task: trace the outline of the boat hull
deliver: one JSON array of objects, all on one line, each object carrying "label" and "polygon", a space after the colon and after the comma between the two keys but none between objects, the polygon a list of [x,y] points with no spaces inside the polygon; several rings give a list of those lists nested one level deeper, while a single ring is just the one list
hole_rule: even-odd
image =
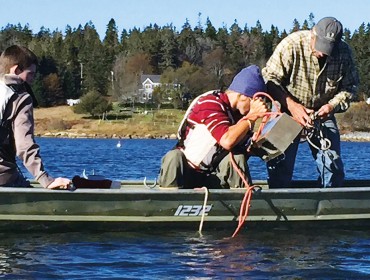
[{"label": "boat hull", "polygon": [[[29,188],[0,188],[0,230],[22,231],[27,230],[115,230],[120,231],[147,228],[157,228],[165,230],[171,228],[184,228],[197,229],[205,208],[204,223],[204,229],[215,228],[227,228],[234,229],[237,225],[239,216],[240,206],[245,193],[244,189],[225,190],[221,189],[209,190],[205,201],[206,193],[204,189],[195,190],[150,188],[146,187],[141,183],[122,182],[121,189],[77,189],[73,191],[43,189],[39,187]],[[250,228],[305,226],[359,226],[368,227],[370,223],[370,186],[369,182],[362,181],[342,188],[307,188],[302,184],[295,188],[285,189],[267,189],[266,185],[261,184],[255,190],[252,197],[249,214],[245,225]]]}]

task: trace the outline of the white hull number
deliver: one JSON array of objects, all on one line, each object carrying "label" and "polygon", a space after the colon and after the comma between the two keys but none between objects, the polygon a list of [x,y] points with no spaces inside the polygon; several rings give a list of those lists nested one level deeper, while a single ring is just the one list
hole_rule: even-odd
[{"label": "white hull number", "polygon": [[[175,216],[198,216],[203,214],[203,205],[179,205],[174,215]],[[208,214],[212,208],[212,205],[206,205],[204,212],[205,212],[205,215],[209,215]]]}]

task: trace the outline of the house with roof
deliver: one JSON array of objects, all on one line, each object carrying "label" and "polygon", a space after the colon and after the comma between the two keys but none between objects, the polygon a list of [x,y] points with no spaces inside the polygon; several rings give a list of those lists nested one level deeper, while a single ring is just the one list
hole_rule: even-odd
[{"label": "house with roof", "polygon": [[178,89],[180,88],[180,84],[175,83],[169,84],[164,84],[160,83],[161,75],[146,75],[142,74],[140,82],[141,82],[141,87],[138,92],[137,101],[143,103],[151,103],[153,100],[153,92],[155,88],[161,86],[165,88],[164,98],[163,102],[171,102],[172,98],[171,93],[171,89]]},{"label": "house with roof", "polygon": [[139,90],[138,102],[147,103],[152,101],[154,88],[159,86],[161,85],[160,80],[161,75],[143,75],[145,74],[141,75],[141,87]]}]

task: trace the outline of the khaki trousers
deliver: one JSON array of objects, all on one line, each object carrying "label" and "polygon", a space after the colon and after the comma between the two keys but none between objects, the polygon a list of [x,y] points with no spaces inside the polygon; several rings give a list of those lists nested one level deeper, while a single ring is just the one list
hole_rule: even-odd
[{"label": "khaki trousers", "polygon": [[[161,167],[159,178],[159,183],[161,187],[170,187],[189,188],[202,187],[204,186],[210,189],[225,188],[240,188],[245,187],[241,178],[235,169],[234,169],[230,160],[230,154],[224,157],[214,172],[209,174],[200,172],[192,168],[188,163],[183,153],[178,148],[170,151],[162,158]],[[251,184],[251,180],[249,170],[247,163],[247,159],[245,154],[235,154],[234,158],[237,165],[244,175],[249,184]]]}]

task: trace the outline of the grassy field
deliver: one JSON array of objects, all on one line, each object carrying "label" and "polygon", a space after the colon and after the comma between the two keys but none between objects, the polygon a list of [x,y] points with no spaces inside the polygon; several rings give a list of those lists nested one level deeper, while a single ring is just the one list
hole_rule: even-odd
[{"label": "grassy field", "polygon": [[[35,109],[35,127],[36,135],[42,136],[48,133],[58,133],[61,135],[65,134],[78,136],[99,137],[120,137],[124,138],[129,137],[154,137],[152,138],[167,137],[176,133],[178,126],[181,122],[184,111],[171,109],[165,109],[157,111],[150,111],[146,114],[142,113],[135,113],[130,116],[124,117],[112,114],[106,120],[89,118],[87,115],[75,114],[70,106],[66,106],[58,106],[60,107],[42,108]],[[347,133],[357,131],[370,131],[370,106],[364,102],[352,104],[351,108],[345,113],[341,114],[337,114],[338,123],[342,133]]]},{"label": "grassy field", "polygon": [[142,113],[135,113],[125,117],[121,115],[110,115],[106,118],[102,119],[93,119],[85,115],[75,114],[70,106],[58,106],[60,107],[42,108],[35,109],[35,131],[36,135],[44,135],[47,133],[64,133],[80,135],[85,134],[89,136],[104,137],[156,137],[154,138],[169,136],[177,132],[178,125],[181,121],[184,111],[168,109],[157,111],[148,111],[146,114]]}]

